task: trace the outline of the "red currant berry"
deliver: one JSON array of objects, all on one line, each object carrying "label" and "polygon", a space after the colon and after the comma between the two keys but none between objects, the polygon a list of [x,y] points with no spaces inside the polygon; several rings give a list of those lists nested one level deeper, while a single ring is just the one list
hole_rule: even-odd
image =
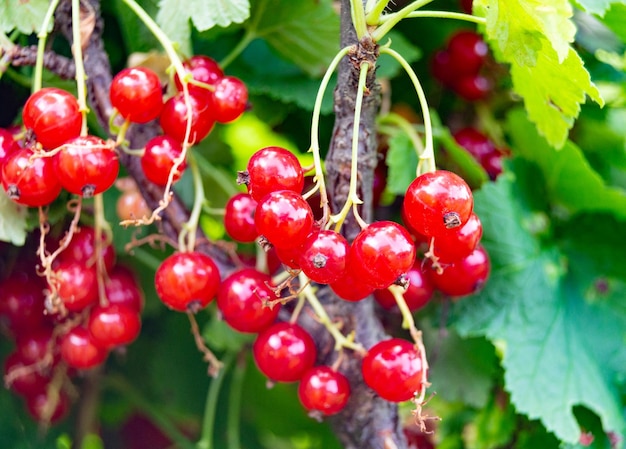
[{"label": "red currant berry", "polygon": [[130,269],[120,265],[116,265],[111,271],[108,276],[105,283],[105,294],[110,304],[119,304],[124,305],[134,310],[139,313],[143,310],[144,302],[144,295],[133,273]]},{"label": "red currant berry", "polygon": [[80,136],[67,142],[65,147],[53,157],[55,173],[64,188],[74,194],[89,198],[106,190],[114,184],[119,171],[119,163],[117,154],[112,146],[97,136]]},{"label": "red currant berry", "polygon": [[488,53],[488,47],[481,35],[469,30],[462,30],[453,35],[448,44],[448,51],[450,55],[450,67],[456,78],[461,78],[468,75],[476,75],[484,63]]},{"label": "red currant berry", "polygon": [[403,213],[410,226],[418,232],[427,236],[436,236],[448,230],[462,225],[468,220],[473,208],[473,198],[471,190],[465,181],[457,175],[451,172],[443,170],[422,174],[413,181],[408,188],[403,203]]},{"label": "red currant berry", "polygon": [[0,128],[0,179],[1,177],[1,171],[2,167],[7,159],[16,151],[20,148],[10,131]]},{"label": "red currant berry", "polygon": [[[409,282],[408,286],[403,294],[404,299],[408,307],[412,311],[416,311],[426,306],[431,299],[434,293],[435,287],[431,280],[422,270],[422,261],[418,258],[412,268],[407,272],[406,277]],[[387,289],[380,289],[374,291],[374,296],[377,302],[386,310],[394,309],[396,306],[396,302],[392,293]]]},{"label": "red currant berry", "polygon": [[502,161],[505,156],[506,158],[506,153],[499,150],[495,150],[494,152],[484,155],[480,158],[480,162],[482,166],[485,170],[491,179],[494,180],[502,173],[503,167]]},{"label": "red currant berry", "polygon": [[431,70],[434,77],[437,80],[443,85],[449,87],[453,85],[457,75],[452,71],[451,66],[450,53],[446,50],[441,50],[434,53],[431,65]]},{"label": "red currant berry", "polygon": [[61,253],[57,259],[58,263],[65,262],[75,262],[89,268],[94,268],[98,257],[102,258],[107,272],[111,271],[115,263],[116,255],[113,245],[107,241],[107,237],[103,232],[101,235],[101,252],[98,256],[96,253],[96,243],[95,230],[92,226],[82,225],[73,235],[71,240],[65,250]]},{"label": "red currant berry", "polygon": [[220,285],[217,296],[217,305],[224,319],[231,327],[240,332],[257,333],[269,327],[275,320],[280,309],[280,305],[276,305],[271,308],[265,305],[264,301],[275,300],[276,296],[271,287],[271,277],[252,268],[245,268],[230,275]]},{"label": "red currant berry", "polygon": [[143,217],[149,217],[152,212],[141,193],[138,189],[129,190],[123,191],[116,203],[116,212],[119,219],[123,221],[126,220],[136,220]]},{"label": "red currant berry", "polygon": [[52,354],[52,363],[57,362],[55,340],[53,336],[53,329],[50,325],[34,329],[30,332],[19,335],[16,341],[16,351],[24,364],[29,365],[37,363],[47,359]]},{"label": "red currant berry", "polygon": [[72,261],[63,261],[58,263],[55,270],[54,281],[57,292],[63,303],[68,310],[74,312],[79,312],[97,302],[98,298],[98,287],[96,269],[87,267],[81,263]]},{"label": "red currant berry", "polygon": [[496,149],[492,141],[484,134],[474,128],[466,127],[455,132],[453,136],[457,143],[471,154],[474,158],[478,160],[485,155],[490,154],[496,151]]},{"label": "red currant berry", "polygon": [[451,229],[435,238],[433,251],[439,262],[445,264],[453,263],[469,255],[476,247],[482,235],[482,225],[480,220],[473,212],[466,223],[459,227]]},{"label": "red currant berry", "polygon": [[25,396],[35,395],[44,391],[50,381],[50,376],[47,370],[38,370],[31,364],[24,362],[18,352],[12,352],[6,359],[4,365],[5,382],[6,386],[18,394]]},{"label": "red currant berry", "polygon": [[110,88],[110,97],[111,103],[124,118],[131,122],[140,123],[146,123],[155,119],[159,116],[163,108],[162,89],[161,83],[157,74],[150,69],[143,67],[125,68],[117,74],[112,80]]},{"label": "red currant berry", "polygon": [[304,186],[304,177],[302,168],[296,156],[289,151],[281,147],[265,147],[253,154],[248,163],[246,172],[242,173],[243,182],[247,184],[249,194],[258,202],[269,193],[280,190],[290,190],[300,194]]},{"label": "red currant berry", "polygon": [[362,372],[365,383],[384,399],[393,402],[402,402],[411,399],[423,389],[422,380],[422,360],[419,352],[413,344],[408,341],[397,338],[380,341],[369,349],[367,355],[363,358],[362,367]]},{"label": "red currant berry", "polygon": [[248,98],[248,92],[245,84],[240,79],[230,76],[225,76],[217,81],[214,86],[211,104],[212,106],[211,110],[216,120],[221,123],[226,123],[231,122],[240,117],[246,109]]},{"label": "red currant berry", "polygon": [[481,245],[478,245],[476,249],[470,254],[464,258],[444,268],[443,272],[437,273],[434,269],[428,272],[430,277],[437,288],[446,295],[457,297],[469,295],[475,293],[480,290],[487,280],[490,272],[490,261],[487,253]]},{"label": "red currant berry", "polygon": [[[145,150],[141,158],[141,165],[146,178],[157,185],[166,186],[168,181],[169,175],[174,166],[174,160],[180,157],[182,150],[182,146],[178,141],[167,135],[153,137],[145,146]],[[184,161],[178,166],[176,171],[173,176],[173,183],[179,179],[186,167],[186,161]]]},{"label": "red currant berry", "polygon": [[38,282],[13,276],[0,281],[0,320],[7,324],[8,328],[16,335],[41,327],[44,322],[44,303],[45,297],[43,291],[43,286]]},{"label": "red currant berry", "polygon": [[339,279],[346,274],[347,258],[350,246],[346,239],[340,234],[331,230],[321,230],[310,235],[303,244],[299,258],[299,265],[302,270],[312,281],[325,284],[329,284]]},{"label": "red currant berry", "polygon": [[257,201],[252,198],[249,194],[243,193],[238,193],[229,199],[225,207],[224,224],[226,232],[231,238],[239,242],[247,243],[255,241],[258,236],[254,220],[254,216],[257,205]]},{"label": "red currant berry", "polygon": [[[187,118],[188,112],[187,107],[183,93],[178,93],[166,102],[161,113],[160,124],[165,134],[182,143],[185,139],[187,128]],[[189,103],[191,110],[191,125],[188,142],[192,144],[198,143],[208,135],[214,126],[215,120],[210,110],[208,101],[189,94]]]},{"label": "red currant berry", "polygon": [[156,271],[155,280],[156,292],[163,303],[171,309],[183,312],[196,312],[208,305],[217,293],[220,281],[220,276],[218,268],[210,257],[202,253],[196,252],[187,252],[183,253],[175,253],[164,260]]},{"label": "red currant berry", "polygon": [[[184,68],[191,73],[193,80],[200,82],[207,85],[215,85],[224,75],[218,63],[210,57],[202,55],[194,55],[188,60],[183,62]],[[212,94],[210,90],[202,86],[196,85],[189,83],[188,88],[189,92],[200,98],[204,97],[208,99]],[[174,78],[175,84],[178,91],[182,92],[183,88],[177,73]]]},{"label": "red currant berry", "polygon": [[77,326],[69,331],[60,338],[60,348],[61,358],[71,367],[79,369],[89,369],[100,365],[107,359],[108,351],[95,343],[93,338],[87,329],[81,326]]},{"label": "red currant berry", "polygon": [[492,89],[492,84],[489,79],[481,75],[472,75],[459,78],[454,85],[454,90],[459,96],[468,101],[473,102],[483,99],[488,96]]},{"label": "red currant berry", "polygon": [[117,346],[129,344],[137,338],[140,332],[141,326],[141,318],[137,311],[127,306],[120,304],[110,304],[107,306],[96,306],[90,313],[88,324],[88,330],[93,339],[94,344],[106,349],[110,349]]},{"label": "red currant berry", "polygon": [[300,246],[312,231],[313,225],[313,215],[310,207],[300,194],[289,190],[281,190],[270,193],[261,200],[257,206],[255,213],[255,222],[258,233],[266,238],[277,248],[292,248]]},{"label": "red currant berry", "polygon": [[289,269],[294,270],[300,270],[299,258],[302,252],[302,245],[291,248],[281,248],[275,247],[275,253],[281,263]]},{"label": "red currant berry", "polygon": [[47,424],[56,424],[65,418],[69,412],[70,404],[69,398],[65,392],[61,390],[58,395],[49,395],[47,391],[26,397],[26,409],[29,414],[35,421]]},{"label": "red currant berry", "polygon": [[2,185],[8,196],[17,203],[32,207],[45,206],[56,199],[60,193],[62,188],[54,172],[52,159],[48,157],[33,158],[34,152],[29,148],[19,148],[7,159],[2,167]]},{"label": "red currant berry", "polygon": [[25,127],[32,130],[43,147],[47,149],[52,149],[60,146],[69,140],[80,135],[82,124],[82,115],[76,98],[68,92],[61,89],[48,87],[41,89],[30,96],[23,108],[22,116]]},{"label": "red currant berry", "polygon": [[351,390],[349,382],[345,376],[327,366],[318,366],[312,368],[305,373],[300,382],[298,389],[298,397],[304,408],[310,412],[326,415],[332,415],[341,411],[345,406],[349,398]]},{"label": "red currant berry", "polygon": [[253,356],[260,371],[271,380],[281,382],[294,382],[300,380],[306,371],[313,367],[317,354],[316,346],[311,336],[300,326],[286,322],[279,322],[266,329],[258,335],[253,345]]},{"label": "red currant berry", "polygon": [[374,289],[369,283],[363,281],[360,274],[356,272],[350,265],[350,256],[348,253],[348,265],[344,276],[329,285],[330,287],[336,295],[345,300],[353,302],[360,301],[373,293]]},{"label": "red currant berry", "polygon": [[371,224],[361,231],[354,239],[349,253],[351,268],[361,274],[361,282],[365,282],[374,288],[386,288],[398,279],[400,275],[405,273],[415,264],[416,250],[409,232],[399,224],[389,221],[379,221]]}]

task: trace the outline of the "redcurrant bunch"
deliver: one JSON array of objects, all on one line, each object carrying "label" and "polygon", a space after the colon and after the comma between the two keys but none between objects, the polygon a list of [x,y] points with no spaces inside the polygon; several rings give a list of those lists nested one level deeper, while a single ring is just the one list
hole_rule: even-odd
[{"label": "redcurrant bunch", "polygon": [[508,150],[497,148],[491,140],[484,134],[474,128],[466,127],[455,132],[453,136],[458,144],[470,153],[476,161],[480,163],[492,180],[496,178],[502,171],[502,159],[508,156]]}]

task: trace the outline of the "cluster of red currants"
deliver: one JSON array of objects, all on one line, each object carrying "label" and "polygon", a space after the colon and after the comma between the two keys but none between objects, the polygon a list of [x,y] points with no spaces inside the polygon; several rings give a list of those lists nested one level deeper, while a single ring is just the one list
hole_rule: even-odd
[{"label": "cluster of red currants", "polygon": [[455,132],[453,136],[457,143],[473,156],[476,161],[480,163],[491,179],[495,180],[502,171],[502,159],[509,156],[509,150],[498,148],[489,137],[474,128],[466,127]]},{"label": "cluster of red currants", "polygon": [[480,72],[487,60],[489,50],[481,35],[473,31],[463,30],[454,34],[449,40],[445,49],[440,50],[435,53],[432,62],[432,72],[434,77],[446,87],[452,90],[459,96],[468,101],[475,101],[485,98],[492,89],[492,82]]},{"label": "cluster of red currants", "polygon": [[[216,122],[227,123],[237,119],[247,107],[248,93],[246,86],[240,79],[232,76],[226,76],[216,61],[207,56],[195,55],[182,64],[187,73],[187,96],[178,74],[173,78],[177,93],[163,103],[163,87],[157,74],[148,68],[140,67],[124,69],[115,76],[110,87],[110,95],[111,103],[125,120],[135,123],[146,123],[158,118],[164,134],[153,138],[146,144],[141,160],[141,165],[146,176],[151,182],[162,186],[166,185],[175,161],[183,153],[182,144],[186,141],[190,144],[196,144],[205,138],[212,130]],[[173,181],[177,180],[186,167],[183,160],[174,174]],[[188,130],[188,115],[191,117]]]},{"label": "cluster of red currants", "polygon": [[[55,262],[54,287],[33,271],[34,261],[18,261],[10,276],[0,282],[0,289],[3,293],[0,302],[0,323],[14,339],[17,348],[6,358],[4,367],[5,383],[12,391],[24,397],[27,409],[35,420],[53,423],[64,417],[70,406],[69,377],[80,371],[102,365],[112,350],[129,344],[138,336],[141,325],[140,314],[144,304],[143,294],[133,274],[129,269],[115,263],[115,253],[112,246],[104,245],[102,256],[107,273],[103,290],[108,304],[100,304],[96,269],[96,243],[94,229],[83,225]],[[50,291],[54,291],[68,313],[64,315],[46,313],[51,306]]]}]

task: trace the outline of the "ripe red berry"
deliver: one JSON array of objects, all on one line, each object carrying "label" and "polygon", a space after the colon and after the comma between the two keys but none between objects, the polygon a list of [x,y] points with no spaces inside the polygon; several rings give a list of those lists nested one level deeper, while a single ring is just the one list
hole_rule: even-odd
[{"label": "ripe red berry", "polygon": [[112,80],[110,88],[110,96],[111,104],[116,108],[120,115],[131,122],[140,123],[146,123],[155,119],[159,116],[163,107],[162,88],[160,80],[157,74],[150,69],[143,67],[125,68],[117,74]]},{"label": "ripe red berry", "polygon": [[144,296],[140,286],[132,271],[124,266],[120,265],[116,265],[111,271],[108,276],[105,283],[105,294],[110,304],[121,304],[131,308],[138,313],[142,311],[144,304]]},{"label": "ripe red berry", "polygon": [[431,64],[431,70],[434,77],[437,80],[443,85],[449,87],[453,85],[456,78],[456,75],[451,68],[450,54],[446,49],[435,52]]},{"label": "ripe red berry", "polygon": [[448,230],[435,238],[433,251],[439,262],[445,264],[453,263],[469,255],[476,247],[482,235],[482,225],[480,220],[473,212],[466,223],[459,227]]},{"label": "ripe red berry", "polygon": [[29,148],[21,148],[12,153],[2,167],[2,185],[8,196],[17,203],[32,207],[44,206],[55,200],[61,192],[62,187],[54,172],[52,158],[47,157],[33,158],[34,152]]},{"label": "ripe red berry", "polygon": [[[144,152],[141,158],[141,165],[146,178],[157,185],[166,186],[170,172],[174,166],[174,160],[180,157],[182,150],[182,146],[178,141],[166,135],[156,136],[146,143]],[[184,159],[177,169],[173,176],[173,182],[178,180],[186,168],[186,162]]]},{"label": "ripe red berry", "polygon": [[[165,134],[170,136],[179,142],[184,142],[187,129],[187,120],[188,110],[183,93],[178,93],[166,102],[161,113],[160,120],[160,124]],[[191,111],[191,125],[188,142],[191,144],[196,144],[205,138],[210,132],[215,124],[215,120],[210,109],[208,101],[190,94],[189,97],[189,103]]]},{"label": "ripe red berry", "polygon": [[[422,269],[422,261],[418,258],[414,265],[406,274],[407,279],[409,283],[403,294],[404,299],[408,307],[412,311],[416,311],[426,306],[431,299],[433,295],[435,288],[434,284]],[[396,307],[396,301],[392,293],[387,289],[374,290],[374,296],[377,302],[385,309],[389,310]]]},{"label": "ripe red berry", "polygon": [[355,238],[352,243],[349,255],[351,268],[360,274],[361,282],[367,283],[374,288],[386,288],[397,280],[399,276],[409,271],[415,262],[416,250],[409,232],[399,224],[389,221],[379,221],[371,224],[361,231]]},{"label": "ripe red berry", "polygon": [[7,159],[16,151],[20,148],[18,143],[15,140],[11,132],[3,128],[0,128],[0,181],[2,174],[1,176],[2,167]]},{"label": "ripe red berry", "polygon": [[255,241],[258,236],[254,219],[257,203],[248,193],[238,193],[231,197],[228,201],[225,207],[224,222],[225,229],[227,234],[236,241],[246,243]]},{"label": "ripe red berry", "polygon": [[[184,68],[191,73],[193,80],[209,85],[215,85],[224,75],[218,63],[210,57],[202,55],[194,55],[188,60],[183,62]],[[190,83],[188,87],[189,92],[196,96],[208,99],[213,93],[202,86],[195,85]],[[182,91],[182,84],[177,73],[174,78],[175,84],[178,91]]]},{"label": "ripe red berry", "polygon": [[234,329],[241,332],[256,333],[268,328],[275,320],[280,309],[280,304],[271,308],[264,305],[264,301],[273,300],[277,298],[270,286],[271,282],[271,277],[252,268],[245,268],[232,274],[225,279],[220,286],[217,295],[217,305],[225,321]]},{"label": "ripe red berry", "polygon": [[94,339],[86,328],[81,326],[78,326],[71,329],[60,338],[60,348],[61,358],[71,367],[79,369],[89,369],[101,365],[106,359],[108,354],[107,350],[95,343]]},{"label": "ripe red berry", "polygon": [[81,263],[67,260],[59,262],[55,269],[54,277],[53,281],[56,287],[59,296],[66,308],[70,311],[75,312],[79,312],[97,302],[98,298],[98,288],[97,277],[95,268],[89,268]]},{"label": "ripe red berry", "polygon": [[55,344],[55,339],[53,335],[53,328],[50,326],[35,328],[31,332],[18,335],[16,342],[16,351],[24,364],[29,365],[46,360],[51,354],[53,363],[58,359],[56,351],[58,349]]},{"label": "ripe red berry", "polygon": [[464,99],[471,102],[481,100],[488,96],[492,89],[492,82],[487,78],[481,75],[468,75],[456,80],[453,87],[455,92]]},{"label": "ripe red berry", "polygon": [[457,79],[470,75],[476,75],[484,63],[488,52],[488,47],[481,35],[473,31],[467,30],[463,30],[454,34],[449,41],[447,47],[450,57],[450,67],[452,71]]},{"label": "ripe red berry", "polygon": [[427,236],[436,236],[443,233],[448,229],[460,226],[468,220],[473,208],[473,198],[471,190],[465,181],[457,175],[451,172],[443,170],[438,170],[420,175],[408,187],[403,204],[403,213],[410,226],[418,232]]},{"label": "ripe red berry", "polygon": [[27,396],[26,401],[26,409],[29,414],[35,421],[47,424],[55,424],[64,419],[68,415],[70,404],[70,400],[67,394],[62,389],[58,395],[49,395],[47,390],[34,395]]},{"label": "ripe red berry", "polygon": [[101,238],[102,246],[100,255],[96,255],[96,246],[95,229],[87,225],[82,225],[73,235],[71,240],[64,251],[60,253],[57,259],[58,263],[65,262],[76,262],[90,268],[96,267],[96,261],[98,257],[102,258],[107,272],[110,272],[114,265],[116,257],[115,249],[111,243],[106,241],[106,234],[102,233]]},{"label": "ripe red berry", "polygon": [[266,329],[258,335],[253,345],[253,356],[260,371],[271,380],[281,382],[294,382],[301,379],[305,372],[314,365],[317,353],[315,344],[311,336],[300,326],[286,322],[279,322]]},{"label": "ripe red berry", "polygon": [[423,389],[422,380],[422,360],[419,352],[411,342],[397,338],[392,339],[380,341],[369,349],[367,355],[363,358],[362,367],[362,372],[365,383],[384,399],[393,402],[402,402],[411,399]]},{"label": "ripe red berry", "polygon": [[82,115],[80,111],[78,102],[74,96],[68,92],[57,88],[47,87],[39,90],[31,95],[24,106],[22,114],[23,122],[26,128],[33,130],[39,143],[46,149],[52,149],[58,147],[73,138],[80,135],[82,124]]},{"label": "ripe red berry", "polygon": [[305,241],[302,247],[298,262],[301,269],[312,281],[325,284],[329,284],[336,281],[345,275],[347,264],[347,259],[350,246],[346,239],[340,234],[331,230],[321,230],[310,235]]},{"label": "ripe red berry", "polygon": [[300,194],[304,186],[304,175],[299,161],[295,155],[286,149],[279,147],[274,146],[264,148],[253,154],[248,163],[246,172],[243,175],[250,194],[256,201],[260,201],[269,193],[280,190],[290,190]]},{"label": "ripe red berry", "polygon": [[476,249],[469,255],[451,265],[445,267],[441,273],[437,273],[434,269],[428,272],[431,279],[437,288],[442,292],[450,296],[457,297],[469,295],[475,293],[480,290],[487,280],[490,272],[490,261],[486,250],[479,244]]},{"label": "ripe red berry", "polygon": [[280,190],[268,194],[258,203],[255,213],[255,222],[258,233],[268,239],[276,248],[292,248],[300,246],[308,236],[313,227],[313,214],[310,207],[300,194],[289,190]]},{"label": "ripe red berry", "polygon": [[29,332],[42,326],[44,322],[44,303],[45,297],[43,291],[43,286],[40,282],[22,278],[17,276],[13,276],[0,281],[0,319],[13,333],[17,335],[24,332]]},{"label": "ripe red berry", "polygon": [[246,109],[248,98],[248,93],[246,85],[238,78],[231,76],[224,76],[215,83],[211,104],[211,110],[216,120],[221,123],[227,123],[233,121],[241,116]]},{"label": "ripe red berry", "polygon": [[363,281],[360,271],[356,271],[351,267],[350,260],[350,255],[348,255],[348,263],[345,275],[329,285],[330,287],[336,295],[345,300],[353,302],[360,301],[373,293],[374,289],[369,283]]},{"label": "ripe red berry", "polygon": [[341,411],[345,406],[349,398],[351,390],[349,382],[345,376],[327,366],[316,366],[307,371],[303,376],[298,387],[298,397],[304,408],[310,412],[319,413],[326,415],[332,415]]},{"label": "ripe red berry", "polygon": [[[25,396],[35,395],[44,391],[50,381],[50,370],[44,368],[39,370],[35,369],[30,369],[33,367],[32,363],[26,363],[18,352],[13,352],[5,359],[4,366],[5,382],[7,387],[18,394]],[[10,378],[12,382],[6,382]]]},{"label": "ripe red berry", "polygon": [[155,278],[156,292],[163,303],[171,309],[183,312],[189,311],[196,312],[208,305],[217,293],[220,281],[220,276],[218,268],[210,257],[202,253],[196,252],[185,252],[183,253],[175,253],[164,260],[156,271]]},{"label": "ripe red berry", "polygon": [[117,346],[129,344],[136,339],[140,332],[141,326],[141,319],[138,312],[132,308],[121,304],[110,304],[107,306],[96,306],[91,312],[89,317],[88,326],[89,333],[92,337],[95,344],[106,349],[110,349]]},{"label": "ripe red berry", "polygon": [[88,198],[103,192],[113,185],[119,171],[119,163],[117,154],[111,145],[100,138],[95,136],[81,136],[68,141],[63,149],[53,157],[55,173],[64,188],[74,194]]},{"label": "ripe red berry", "polygon": [[485,155],[492,153],[496,150],[495,146],[488,136],[474,128],[468,127],[459,130],[454,133],[453,136],[455,140],[458,144],[469,152],[472,156],[478,160]]}]

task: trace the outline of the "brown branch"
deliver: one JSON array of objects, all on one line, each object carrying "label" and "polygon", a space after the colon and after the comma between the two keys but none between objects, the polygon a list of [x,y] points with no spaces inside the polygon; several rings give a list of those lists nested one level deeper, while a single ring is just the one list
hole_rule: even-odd
[{"label": "brown branch", "polygon": [[[63,79],[73,79],[75,76],[75,64],[73,60],[64,56],[58,54],[52,51],[45,51],[43,59],[43,67],[55,74]],[[35,66],[37,58],[37,46],[24,46],[15,45],[6,55],[8,61],[11,65],[16,67],[27,66]]]}]

